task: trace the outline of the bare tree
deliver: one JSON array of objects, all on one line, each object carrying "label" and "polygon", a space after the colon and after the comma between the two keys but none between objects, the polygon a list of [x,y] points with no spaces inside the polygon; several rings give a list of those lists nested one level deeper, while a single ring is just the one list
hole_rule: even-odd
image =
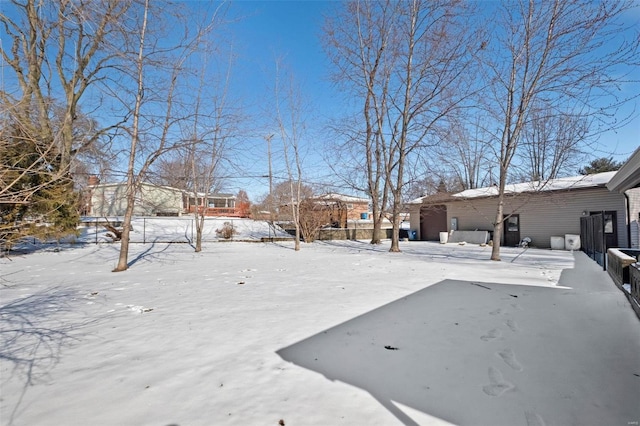
[{"label": "bare tree", "polygon": [[[195,92],[193,107],[193,114],[186,120],[181,123],[181,131],[183,135],[183,148],[173,152],[177,157],[175,164],[184,166],[185,183],[177,187],[188,191],[189,197],[194,197],[195,207],[193,212],[196,232],[195,252],[200,252],[202,248],[202,236],[205,218],[207,214],[209,195],[216,185],[214,179],[221,156],[221,126],[219,122],[221,108],[213,108],[210,112],[204,103],[210,92],[205,84],[209,52],[203,50],[201,58],[201,65],[196,86],[191,89]],[[221,100],[224,104],[224,92]],[[208,120],[213,117],[212,123]]]},{"label": "bare tree", "polygon": [[325,225],[329,224],[329,219],[331,208],[326,202],[312,198],[306,198],[301,201],[300,206],[300,218],[299,216],[300,232],[303,240],[308,243],[315,241],[317,239],[320,228]]},{"label": "bare tree", "polygon": [[148,174],[148,180],[154,184],[176,188],[191,188],[193,185],[191,177],[191,171],[188,154],[184,148],[174,150],[167,153],[157,160]]},{"label": "bare tree", "polygon": [[[616,85],[629,80],[628,65],[638,65],[638,40],[615,40],[621,29],[618,19],[623,12],[632,6],[632,2],[620,1],[597,2],[574,0],[557,0],[542,2],[521,0],[504,2],[496,16],[497,27],[491,40],[483,42],[482,59],[484,68],[483,75],[487,89],[483,91],[482,101],[486,112],[486,130],[491,133],[498,164],[498,192],[491,259],[500,261],[500,242],[503,230],[505,187],[509,179],[514,159],[522,147],[527,127],[537,102],[543,102],[548,112],[558,115],[571,110],[578,121],[588,118],[597,119],[606,124],[608,117],[625,99],[611,98]],[[605,101],[610,101],[610,107],[602,106]]]},{"label": "bare tree", "polygon": [[[113,46],[123,39],[121,20],[130,7],[131,1],[104,0],[93,2],[74,2],[66,0],[38,1],[34,0],[18,1],[14,0],[4,6],[13,13],[0,13],[0,22],[10,48],[0,50],[10,81],[14,82],[7,91],[3,86],[0,91],[1,114],[12,124],[7,129],[19,130],[14,139],[4,139],[14,144],[24,137],[32,142],[21,147],[31,149],[17,162],[3,162],[2,167],[13,177],[2,186],[0,197],[8,201],[19,201],[24,216],[36,212],[56,228],[64,221],[67,231],[74,232],[78,213],[67,207],[74,204],[73,177],[70,173],[75,171],[73,163],[79,154],[89,155],[98,142],[113,131],[119,120],[102,126],[88,116],[103,107],[98,94],[104,79],[116,62],[117,54]],[[29,214],[23,206],[36,206],[33,196],[48,205],[45,211],[37,209]],[[89,96],[93,96],[91,108],[85,106],[83,115],[81,105]],[[47,172],[42,174],[45,161]],[[58,197],[47,200],[48,195]]]},{"label": "bare tree", "polygon": [[[273,221],[292,221],[291,211],[290,207],[291,199],[296,197],[291,188],[297,189],[299,183],[286,180],[275,184],[270,192],[263,197],[259,204],[255,206],[257,210],[268,211],[272,213]],[[308,199],[314,197],[314,190],[310,186],[300,182],[300,199]]]},{"label": "bare tree", "polygon": [[392,71],[392,62],[387,60],[390,41],[393,35],[393,17],[396,11],[392,2],[348,2],[340,13],[326,22],[325,29],[326,38],[325,49],[337,69],[334,75],[336,83],[358,99],[361,103],[357,108],[361,111],[347,123],[339,128],[339,132],[346,137],[346,141],[332,153],[333,157],[328,163],[337,175],[356,190],[367,193],[371,199],[373,230],[371,244],[379,244],[381,227],[388,201],[389,191],[382,151],[384,134],[380,131],[384,126],[387,107],[387,93]]},{"label": "bare tree", "polygon": [[469,126],[462,117],[455,117],[449,120],[449,125],[442,130],[441,143],[436,148],[437,155],[433,158],[437,164],[429,163],[437,176],[444,180],[454,179],[455,183],[451,189],[462,190],[477,188],[491,184],[492,166],[489,160],[489,148],[481,128],[478,124]]},{"label": "bare tree", "polygon": [[305,124],[302,118],[303,108],[300,90],[290,72],[282,69],[281,60],[277,58],[275,62],[276,70],[275,74],[276,78],[274,90],[275,108],[275,120],[283,146],[283,159],[286,167],[291,198],[289,203],[293,222],[295,227],[295,250],[300,251],[301,230],[300,225],[300,206],[303,199],[302,194],[302,170],[301,145]]},{"label": "bare tree", "polygon": [[585,156],[582,146],[588,136],[589,126],[586,117],[574,116],[569,113],[563,114],[543,109],[533,109],[529,122],[523,133],[522,149],[519,153],[520,161],[524,169],[521,181],[554,179],[574,172],[583,161]]},{"label": "bare tree", "polygon": [[[127,124],[126,130],[130,138],[128,149],[126,177],[126,206],[122,228],[122,236],[119,257],[114,272],[123,271],[128,268],[129,239],[136,193],[154,162],[164,154],[185,145],[174,138],[173,132],[191,113],[183,106],[184,115],[175,106],[183,101],[188,102],[184,98],[185,93],[180,89],[185,82],[184,74],[189,71],[185,65],[187,59],[200,49],[203,37],[211,27],[190,26],[185,15],[157,3],[152,7],[149,0],[145,0],[143,4],[137,5],[131,18],[136,25],[138,36],[130,51],[125,52],[123,60],[132,62],[133,67],[129,72],[130,81],[136,88],[128,92],[128,86],[122,86],[122,94],[118,96],[123,106],[134,105],[130,110],[131,122]],[[166,29],[161,24],[171,18],[172,29],[179,27],[184,29],[184,36],[172,45],[167,45],[164,39]],[[133,100],[128,95],[133,96]]]},{"label": "bare tree", "polygon": [[[20,90],[15,94],[4,91],[0,92],[4,103],[13,106],[16,115],[25,123],[37,121],[38,134],[45,140],[55,141],[61,169],[67,169],[71,163],[73,155],[113,128],[113,125],[102,128],[94,128],[87,138],[79,141],[74,134],[74,125],[79,116],[79,107],[89,88],[99,84],[113,65],[118,55],[110,47],[122,37],[122,28],[120,20],[130,8],[131,1],[103,0],[98,2],[82,3],[60,0],[45,2],[30,0],[20,2],[13,0],[11,4],[14,10],[24,20],[19,23],[0,13],[0,21],[10,38],[11,50],[2,49],[2,57],[13,72]],[[51,99],[56,99],[60,106],[58,114],[53,113]],[[62,96],[55,95],[61,88]],[[57,115],[57,126],[52,122]]]},{"label": "bare tree", "polygon": [[[405,169],[424,150],[435,144],[437,131],[444,118],[462,106],[467,96],[463,77],[468,73],[471,62],[469,28],[463,21],[468,17],[463,2],[427,2],[413,0],[407,3],[384,1],[360,3],[349,3],[340,18],[327,26],[329,53],[339,70],[341,78],[345,78],[345,87],[361,99],[365,130],[355,136],[364,141],[367,174],[374,178],[368,192],[372,198],[379,194],[381,181],[388,190],[391,200],[390,206],[393,229],[390,251],[399,251],[399,232],[403,201],[403,190],[408,181]],[[375,209],[376,201],[372,199]]]},{"label": "bare tree", "polygon": [[194,185],[190,188],[196,199],[196,206],[203,205],[203,209],[196,208],[195,212],[196,236],[195,252],[199,252],[202,248],[202,235],[206,213],[206,205],[211,191],[219,188],[221,183],[218,172],[221,163],[224,159],[229,140],[233,137],[237,124],[236,116],[232,114],[232,109],[228,104],[228,91],[231,67],[229,66],[224,74],[220,84],[209,99],[211,103],[202,104],[201,93],[208,93],[207,87],[211,88],[215,84],[210,80],[205,81],[203,68],[197,93],[193,121],[192,142],[188,144],[189,157],[191,166],[191,180]]}]

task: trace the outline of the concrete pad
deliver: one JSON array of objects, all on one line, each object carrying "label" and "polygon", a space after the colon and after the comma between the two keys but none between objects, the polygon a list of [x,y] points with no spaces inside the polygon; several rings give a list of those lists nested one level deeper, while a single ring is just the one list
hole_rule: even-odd
[{"label": "concrete pad", "polygon": [[580,425],[635,424],[640,418],[640,405],[637,398],[640,393],[640,324],[624,297],[602,271],[582,253],[576,253],[577,269],[564,273],[560,284],[574,288],[560,288],[497,284],[488,282],[445,280],[278,351],[283,359],[317,372],[332,380],[338,380],[366,390],[406,425],[421,424],[411,410],[458,425]]}]

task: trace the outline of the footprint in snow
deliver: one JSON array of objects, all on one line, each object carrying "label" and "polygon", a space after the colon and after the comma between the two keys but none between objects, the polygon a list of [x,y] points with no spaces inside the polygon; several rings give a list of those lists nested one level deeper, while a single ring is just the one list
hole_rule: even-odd
[{"label": "footprint in snow", "polygon": [[489,341],[494,340],[502,336],[502,334],[500,330],[496,329],[491,329],[484,335],[479,338],[484,341]]},{"label": "footprint in snow", "polygon": [[546,424],[542,418],[538,413],[531,411],[526,411],[525,413],[525,417],[527,424],[527,426],[546,426]]},{"label": "footprint in snow", "polygon": [[516,358],[515,354],[511,348],[507,348],[497,353],[497,354],[508,366],[517,371],[523,371],[523,368]]},{"label": "footprint in snow", "polygon": [[512,332],[518,332],[520,329],[517,322],[513,320],[510,319],[506,321],[505,324]]},{"label": "footprint in snow", "polygon": [[496,397],[500,396],[506,392],[515,388],[515,386],[509,382],[505,380],[500,370],[493,367],[489,367],[488,373],[490,384],[483,386],[483,392],[488,395]]}]

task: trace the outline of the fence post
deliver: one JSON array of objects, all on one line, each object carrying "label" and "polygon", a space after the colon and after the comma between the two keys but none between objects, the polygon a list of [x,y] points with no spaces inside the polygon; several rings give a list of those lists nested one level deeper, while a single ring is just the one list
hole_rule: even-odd
[{"label": "fence post", "polygon": [[607,258],[606,254],[608,250],[607,243],[607,237],[605,231],[605,213],[604,209],[601,213],[602,218],[601,223],[602,246],[603,248],[603,262],[602,266],[604,271],[608,270],[607,269]]}]

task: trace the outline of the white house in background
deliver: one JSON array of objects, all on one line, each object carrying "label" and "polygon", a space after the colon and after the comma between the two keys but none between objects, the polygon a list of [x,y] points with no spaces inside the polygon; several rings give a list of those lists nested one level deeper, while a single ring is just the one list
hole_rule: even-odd
[{"label": "white house in background", "polygon": [[[638,219],[640,211],[640,188],[630,189],[623,193],[609,191],[606,185],[615,177],[616,171],[597,174],[507,185],[504,208],[505,224],[501,242],[507,246],[517,245],[524,237],[529,237],[533,246],[547,248],[551,246],[551,237],[569,234],[580,234],[580,217],[604,212],[605,230],[608,247],[635,247],[639,245],[637,236],[629,235],[628,224]],[[452,194],[423,197],[410,202],[411,220],[411,229],[417,231],[419,240],[437,240],[440,232],[481,230],[492,232],[497,206],[497,187],[485,187]]]},{"label": "white house in background", "polygon": [[[183,191],[175,188],[142,183],[139,187],[135,196],[134,215],[139,216],[180,216],[183,211]],[[127,203],[126,198],[126,183],[111,183],[108,184],[89,185],[90,199],[86,214],[90,216],[124,216]]]}]

